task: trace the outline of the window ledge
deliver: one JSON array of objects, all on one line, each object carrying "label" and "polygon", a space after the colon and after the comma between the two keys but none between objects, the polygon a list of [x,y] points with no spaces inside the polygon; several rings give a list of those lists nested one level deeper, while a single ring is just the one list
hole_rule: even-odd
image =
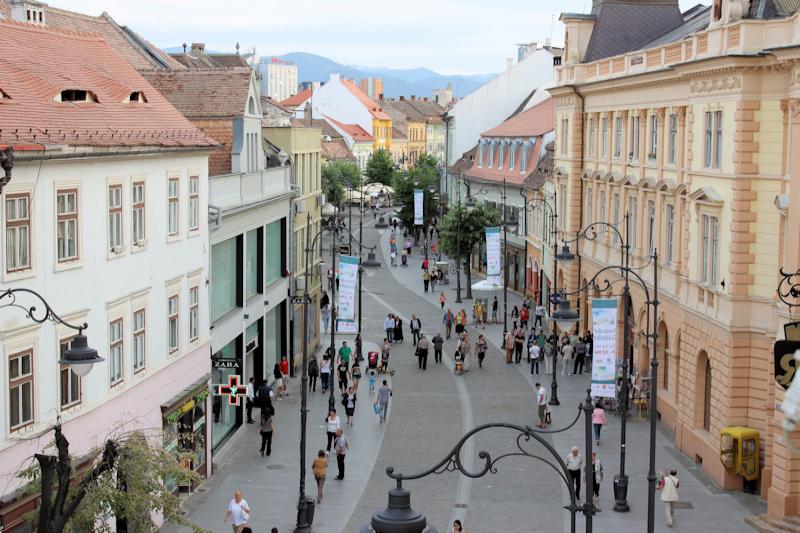
[{"label": "window ledge", "polygon": [[171,235],[167,235],[167,236],[166,240],[167,244],[178,242],[183,239],[180,233],[176,233],[178,234]]},{"label": "window ledge", "polygon": [[29,268],[7,272],[3,276],[3,281],[7,282],[11,282],[31,278],[36,276],[35,268]]},{"label": "window ledge", "polygon": [[201,234],[200,228],[195,228],[197,229],[192,229],[188,231],[187,236],[187,238],[192,238],[200,236]]},{"label": "window ledge", "polygon": [[57,262],[54,266],[54,272],[61,272],[71,270],[83,268],[83,264],[80,259],[74,259],[76,260],[61,262]]},{"label": "window ledge", "polygon": [[112,260],[117,259],[126,255],[127,250],[125,246],[122,246],[120,250],[121,251],[115,252],[108,250],[107,251],[107,260]]},{"label": "window ledge", "polygon": [[140,245],[141,244],[136,244],[132,245],[131,250],[131,254],[135,254],[140,253],[147,250],[148,248],[147,242],[146,240]]}]

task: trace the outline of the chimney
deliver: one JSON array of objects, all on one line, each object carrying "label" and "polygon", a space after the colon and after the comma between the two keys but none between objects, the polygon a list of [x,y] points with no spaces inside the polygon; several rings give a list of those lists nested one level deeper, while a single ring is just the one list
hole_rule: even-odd
[{"label": "chimney", "polygon": [[416,97],[415,95],[411,95],[411,101],[416,101]]},{"label": "chimney", "polygon": [[399,101],[403,102],[404,100],[405,102],[405,97],[401,95],[400,97],[399,95]]},{"label": "chimney", "polygon": [[185,55],[187,51],[187,46],[189,46],[185,43],[182,44],[183,52]]},{"label": "chimney", "polygon": [[424,102],[428,102],[428,97],[424,97],[423,100]]},{"label": "chimney", "polygon": [[513,58],[506,58],[506,68],[509,69],[513,66]]},{"label": "chimney", "polygon": [[380,94],[379,95],[379,100],[383,100],[384,98],[384,94],[382,93]]},{"label": "chimney", "polygon": [[191,51],[194,52],[199,52],[203,53],[205,49],[205,44],[203,43],[192,43],[191,46]]}]

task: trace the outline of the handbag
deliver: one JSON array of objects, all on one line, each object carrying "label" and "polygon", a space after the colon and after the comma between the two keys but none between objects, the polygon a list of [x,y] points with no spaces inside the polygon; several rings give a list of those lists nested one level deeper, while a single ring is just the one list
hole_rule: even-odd
[{"label": "handbag", "polygon": [[373,409],[375,414],[380,414],[381,410],[381,409],[378,403],[374,403],[373,405]]}]

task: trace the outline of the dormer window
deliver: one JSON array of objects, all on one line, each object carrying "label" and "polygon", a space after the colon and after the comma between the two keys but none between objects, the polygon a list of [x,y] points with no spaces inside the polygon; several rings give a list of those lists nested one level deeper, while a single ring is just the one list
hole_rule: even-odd
[{"label": "dormer window", "polygon": [[141,91],[132,91],[124,103],[148,103],[144,93]]},{"label": "dormer window", "polygon": [[26,18],[28,23],[39,25],[44,25],[44,14],[42,9],[31,7],[26,8]]},{"label": "dormer window", "polygon": [[82,89],[64,89],[55,97],[55,101],[66,102],[98,102],[97,96],[90,91]]}]

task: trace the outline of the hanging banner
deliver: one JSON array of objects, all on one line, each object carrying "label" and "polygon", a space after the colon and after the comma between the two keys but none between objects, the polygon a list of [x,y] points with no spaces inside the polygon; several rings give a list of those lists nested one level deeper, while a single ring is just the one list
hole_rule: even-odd
[{"label": "hanging banner", "polygon": [[355,317],[355,297],[359,263],[359,257],[341,255],[339,258],[339,280],[337,314],[338,321],[354,321]]},{"label": "hanging banner", "polygon": [[424,225],[424,211],[423,207],[424,197],[424,193],[423,189],[414,189],[414,225]]},{"label": "hanging banner", "polygon": [[618,298],[603,299],[595,297],[592,301],[593,353],[591,387],[591,396],[596,397],[605,397],[616,398],[617,320],[617,314]]},{"label": "hanging banner", "polygon": [[487,282],[494,285],[502,285],[502,262],[501,239],[501,227],[488,227],[485,229],[486,247],[487,275]]}]

